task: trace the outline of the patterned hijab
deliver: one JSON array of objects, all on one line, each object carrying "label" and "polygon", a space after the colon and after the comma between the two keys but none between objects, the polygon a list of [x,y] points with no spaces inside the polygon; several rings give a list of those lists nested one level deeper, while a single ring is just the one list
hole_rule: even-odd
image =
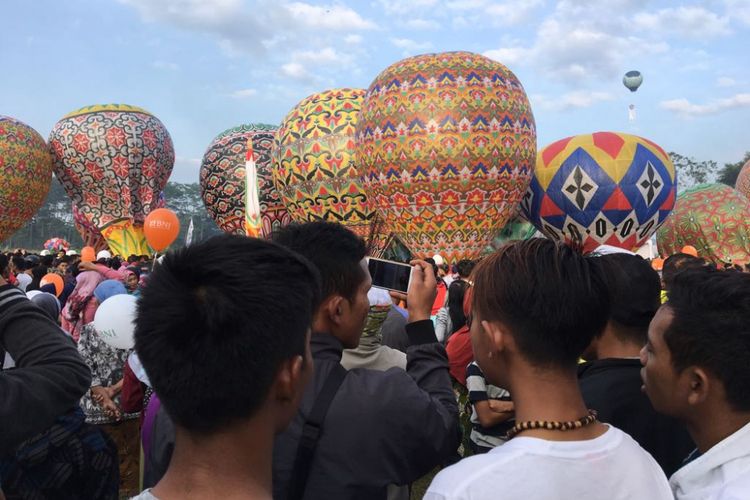
[{"label": "patterned hijab", "polygon": [[67,301],[63,314],[68,321],[76,321],[88,302],[97,286],[103,279],[102,275],[96,271],[84,271],[79,274],[76,279],[77,284]]}]

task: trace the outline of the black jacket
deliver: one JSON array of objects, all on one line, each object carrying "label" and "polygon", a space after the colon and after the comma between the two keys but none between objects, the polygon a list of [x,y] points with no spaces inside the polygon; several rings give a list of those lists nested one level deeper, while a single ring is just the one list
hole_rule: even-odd
[{"label": "black jacket", "polygon": [[90,370],[78,353],[75,345],[41,309],[29,301],[23,291],[10,285],[0,286],[0,363],[6,350],[16,362],[16,368],[0,372],[0,457],[7,455],[25,440],[51,427],[56,418],[76,406],[82,396],[89,388],[91,380]]},{"label": "black jacket", "polygon": [[[431,321],[427,320],[406,325],[412,345],[407,351],[407,371],[395,368],[385,371],[354,369],[349,371],[330,406],[313,459],[305,495],[305,500],[322,499],[385,499],[387,484],[409,484],[440,464],[457,449],[460,438],[457,403],[451,385],[445,348],[437,342]],[[314,334],[311,343],[315,367],[314,377],[305,391],[298,414],[284,433],[277,437],[274,450],[274,499],[286,500],[301,430],[315,400],[332,368],[341,361],[342,347],[338,340],[327,334]]]},{"label": "black jacket", "polygon": [[629,358],[609,358],[583,364],[579,366],[579,385],[588,408],[597,410],[599,420],[611,424],[627,433],[655,458],[668,477],[678,469],[695,446],[686,429],[679,421],[656,412],[646,394],[641,390],[642,382],[640,374],[641,365],[640,360]]}]

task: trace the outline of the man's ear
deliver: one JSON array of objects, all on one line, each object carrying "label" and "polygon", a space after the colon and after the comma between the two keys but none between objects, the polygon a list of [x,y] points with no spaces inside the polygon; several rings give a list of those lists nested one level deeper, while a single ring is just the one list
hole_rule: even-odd
[{"label": "man's ear", "polygon": [[283,431],[297,412],[300,399],[305,388],[306,381],[303,356],[297,355],[282,362],[277,371],[275,379],[270,391],[268,402],[274,410],[274,420],[275,432],[279,433]]},{"label": "man's ear", "polygon": [[698,405],[706,401],[710,395],[710,391],[718,389],[716,386],[703,368],[695,366],[687,367],[682,376],[687,378],[688,388],[688,403],[691,405]]},{"label": "man's ear", "polygon": [[506,349],[509,341],[509,335],[505,326],[498,322],[492,322],[484,320],[481,323],[483,333],[486,337],[491,353],[499,353]]},{"label": "man's ear", "polygon": [[327,315],[333,326],[337,326],[341,324],[348,305],[346,300],[341,295],[333,295],[325,300],[324,307]]}]

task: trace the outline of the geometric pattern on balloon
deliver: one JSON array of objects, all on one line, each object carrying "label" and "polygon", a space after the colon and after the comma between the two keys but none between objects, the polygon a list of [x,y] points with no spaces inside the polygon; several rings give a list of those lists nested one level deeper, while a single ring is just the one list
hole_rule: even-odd
[{"label": "geometric pattern on balloon", "polygon": [[358,159],[365,176],[365,186],[390,230],[417,256],[424,257],[439,253],[450,262],[477,257],[506,223],[513,217],[530,181],[536,157],[536,128],[531,106],[521,83],[507,67],[483,56],[468,52],[448,52],[407,58],[388,67],[371,83],[364,101],[357,129]]},{"label": "geometric pattern on balloon", "polygon": [[748,160],[742,168],[736,180],[735,189],[745,196],[746,198],[750,199],[750,162]]},{"label": "geometric pattern on balloon", "polygon": [[52,180],[52,162],[44,139],[32,128],[13,118],[0,115],[0,171],[2,178],[0,185],[0,242],[17,231],[34,215],[44,202]]},{"label": "geometric pattern on balloon", "polygon": [[274,187],[271,169],[271,150],[277,126],[263,124],[244,124],[226,130],[214,138],[208,147],[203,157],[200,173],[201,196],[208,213],[222,231],[232,234],[245,234],[246,153],[248,139],[252,139],[257,172],[262,224],[261,237],[269,237],[273,230],[288,224],[291,220],[286,209]]},{"label": "geometric pattern on balloon", "polygon": [[355,128],[365,93],[364,89],[351,89],[344,88],[327,90],[307,97],[294,107],[283,120],[277,134],[273,151],[273,176],[275,185],[292,219],[298,222],[323,220],[340,223],[363,238],[369,247],[370,255],[377,256],[384,252],[390,239],[377,215],[377,211],[365,193],[362,184],[362,173],[356,162]]},{"label": "geometric pattern on balloon", "polygon": [[86,107],[68,114],[55,125],[50,135],[50,147],[53,153],[55,173],[73,202],[93,225],[101,229],[114,222],[125,219],[133,220],[135,224],[142,224],[146,215],[156,208],[159,193],[163,191],[173,168],[175,156],[171,137],[162,123],[148,111],[134,106],[115,104],[106,104]]},{"label": "geometric pattern on balloon", "polygon": [[542,232],[550,238],[583,246],[583,252],[588,252],[603,244],[633,250],[643,245],[665,221],[674,206],[676,193],[676,172],[668,155],[657,145],[646,139],[628,134],[609,132],[598,132],[566,138],[552,143],[539,152],[534,176],[521,204],[522,213]]},{"label": "geometric pattern on balloon", "polygon": [[672,215],[657,232],[657,244],[662,255],[667,256],[678,252],[686,245],[691,245],[696,248],[700,257],[715,263],[727,263],[744,264],[750,262],[750,201],[737,191],[723,184],[702,184],[685,191],[679,195]]},{"label": "geometric pattern on balloon", "polygon": [[108,248],[107,242],[99,229],[90,222],[77,207],[75,204],[72,204],[72,210],[74,226],[82,238],[84,246],[89,246],[94,248],[97,252]]}]

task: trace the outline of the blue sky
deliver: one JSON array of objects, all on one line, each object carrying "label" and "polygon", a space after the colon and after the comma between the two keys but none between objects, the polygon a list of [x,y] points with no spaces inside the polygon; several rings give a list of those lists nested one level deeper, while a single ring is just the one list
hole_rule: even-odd
[{"label": "blue sky", "polygon": [[[495,58],[513,70],[525,86],[535,114],[540,148],[564,136],[604,130],[639,134],[681,154],[721,163],[739,161],[750,147],[750,0],[711,0],[679,3],[642,0],[525,0],[384,0],[324,2],[273,0],[12,0],[4,2],[0,47],[0,113],[19,118],[47,137],[54,123],[65,114],[84,105],[113,102],[143,106],[162,120],[172,135],[178,157],[171,180],[197,183],[200,159],[212,138],[225,129],[243,123],[261,122],[277,124],[298,101],[314,92],[335,87],[366,87],[387,65],[412,54],[466,49]],[[645,74],[642,88],[633,96],[621,84],[622,73],[635,68]],[[627,105],[635,102],[639,113],[635,125],[628,122]]]}]

